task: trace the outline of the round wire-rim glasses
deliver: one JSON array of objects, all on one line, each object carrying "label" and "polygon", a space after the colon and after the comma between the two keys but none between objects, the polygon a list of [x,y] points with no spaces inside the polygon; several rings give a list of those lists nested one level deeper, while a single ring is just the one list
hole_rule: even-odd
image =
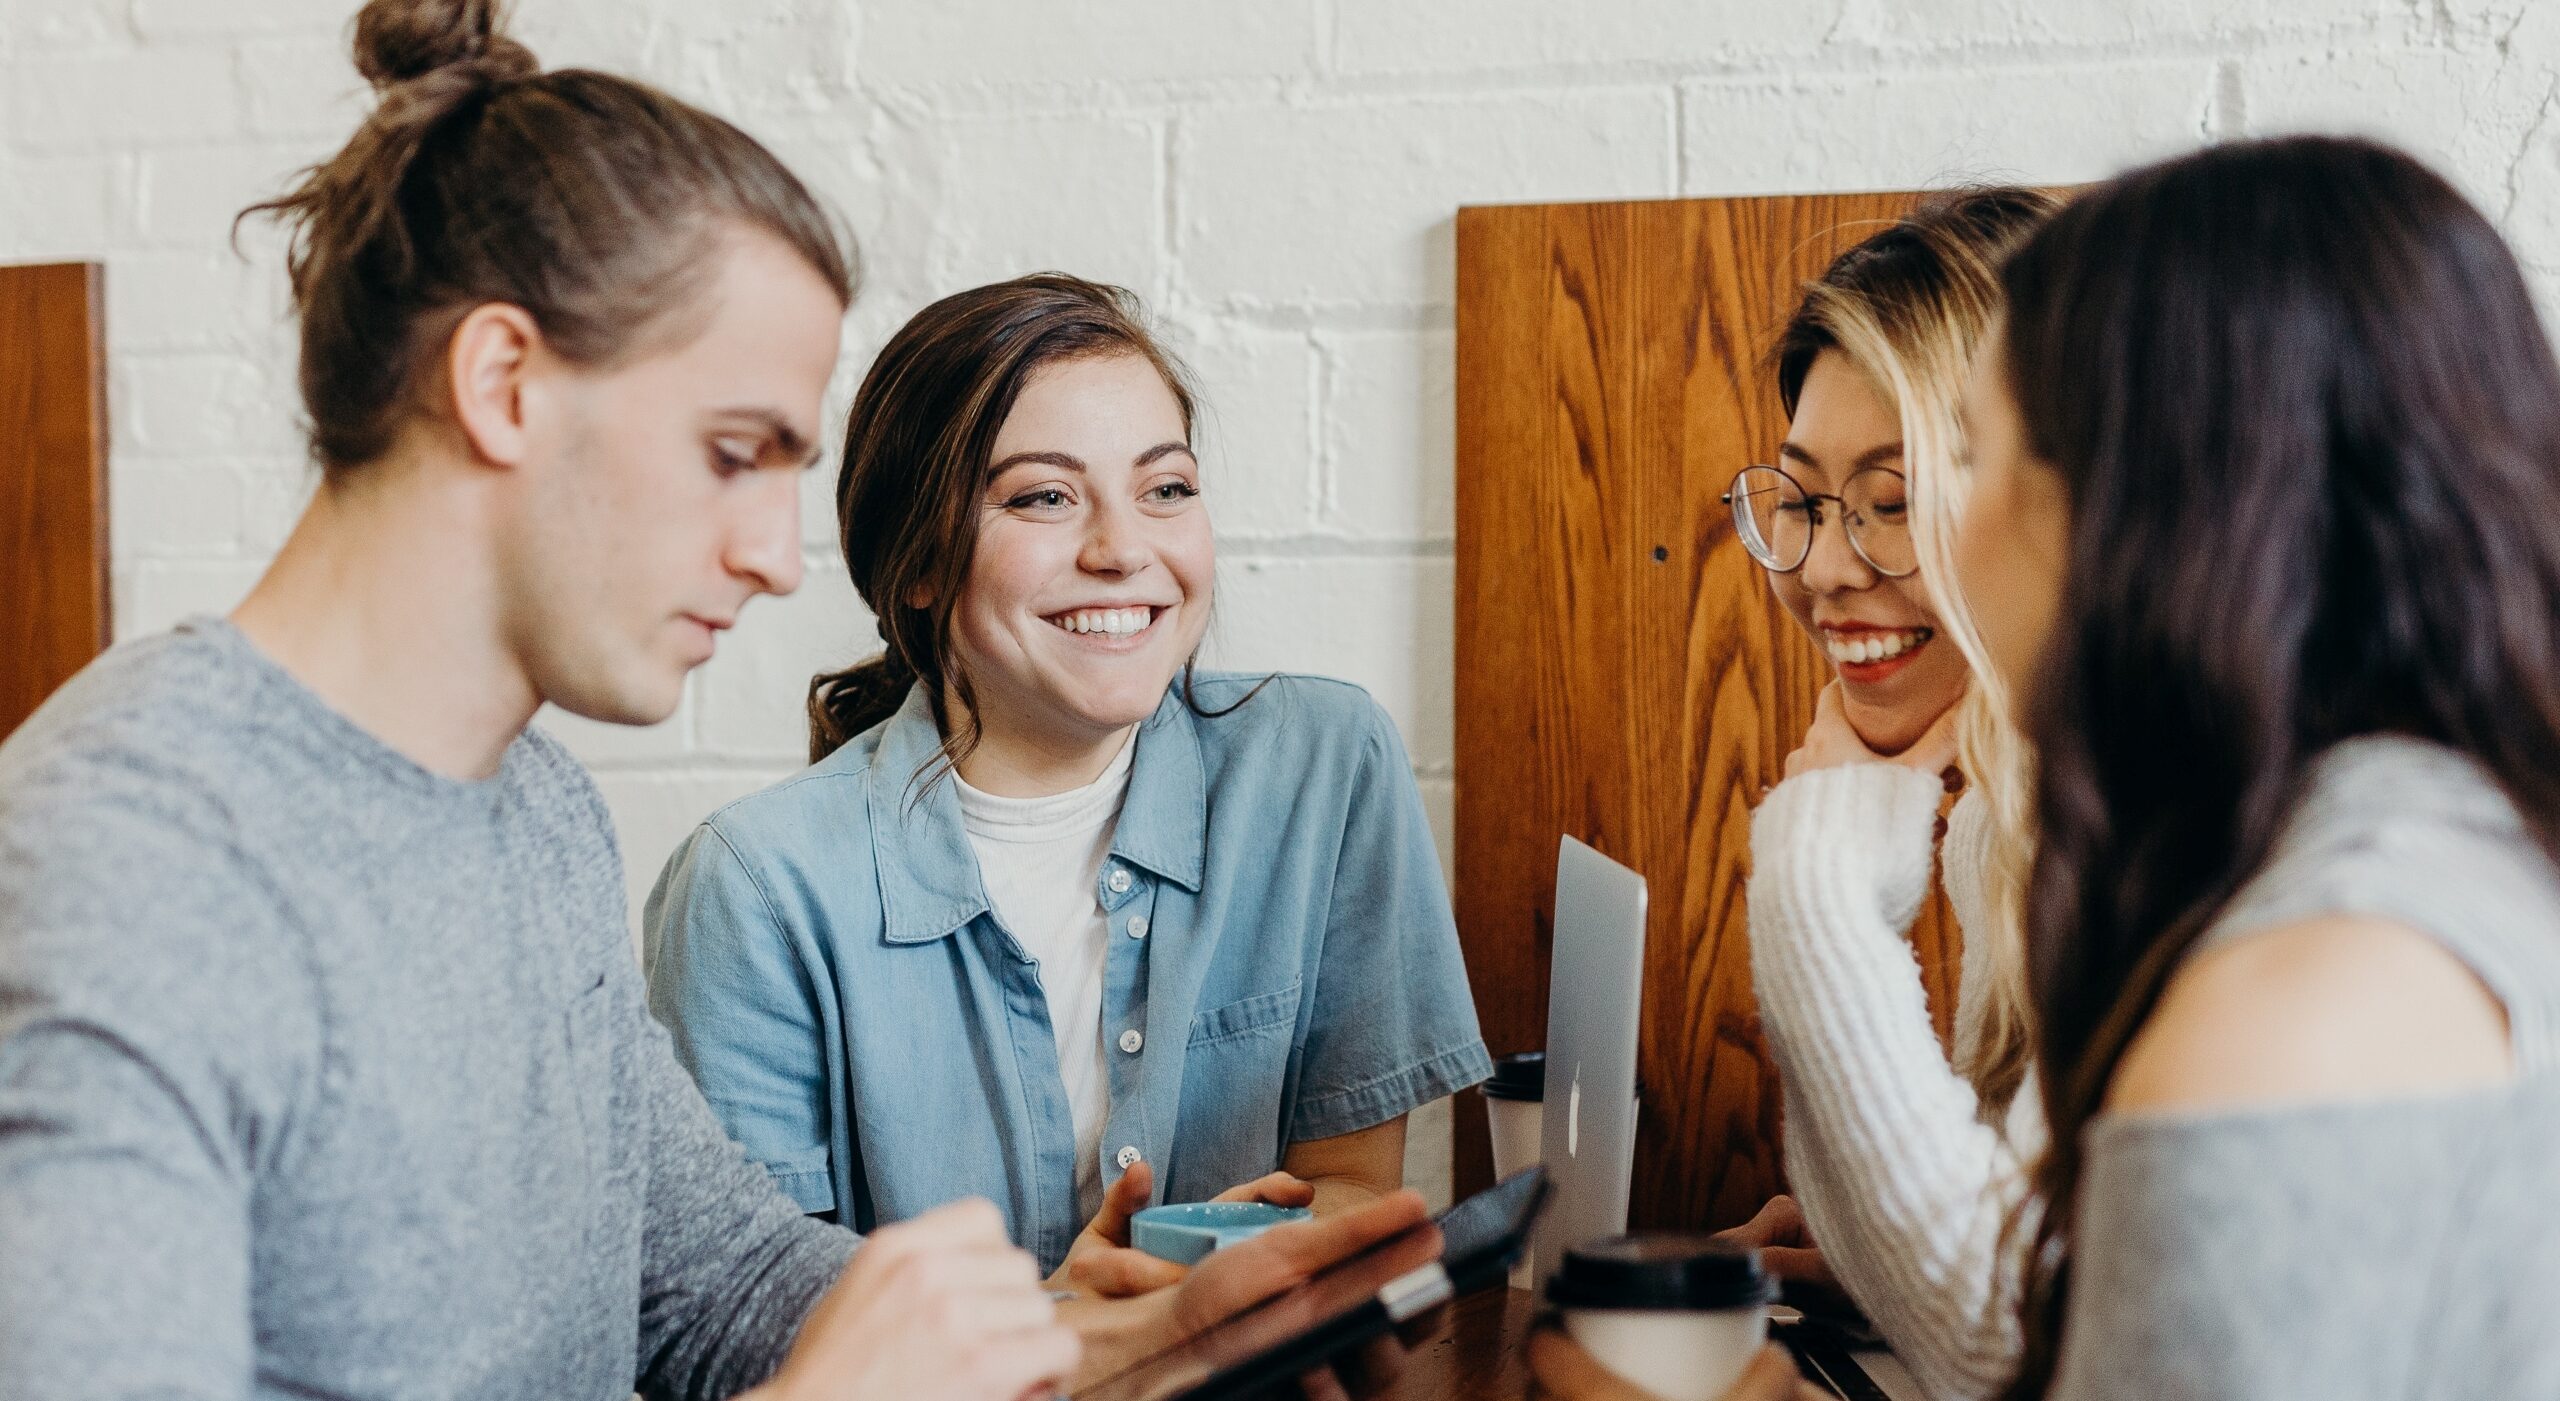
[{"label": "round wire-rim glasses", "polygon": [[1918,568],[1908,523],[1907,483],[1901,471],[1884,467],[1868,467],[1851,474],[1838,494],[1813,493],[1779,467],[1755,464],[1738,473],[1722,499],[1730,509],[1738,537],[1754,560],[1772,573],[1794,573],[1808,560],[1827,504],[1837,509],[1853,551],[1877,574],[1891,578],[1908,577]]}]

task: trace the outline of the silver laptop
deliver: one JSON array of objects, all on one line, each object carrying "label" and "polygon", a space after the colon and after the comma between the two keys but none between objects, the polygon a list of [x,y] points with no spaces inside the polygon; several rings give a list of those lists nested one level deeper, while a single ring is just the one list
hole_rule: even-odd
[{"label": "silver laptop", "polygon": [[1641,1011],[1647,892],[1645,878],[1568,835],[1561,840],[1555,896],[1542,1124],[1542,1158],[1553,1189],[1548,1208],[1532,1239],[1532,1272],[1540,1290],[1570,1248],[1626,1230],[1636,1125],[1637,1046]]}]

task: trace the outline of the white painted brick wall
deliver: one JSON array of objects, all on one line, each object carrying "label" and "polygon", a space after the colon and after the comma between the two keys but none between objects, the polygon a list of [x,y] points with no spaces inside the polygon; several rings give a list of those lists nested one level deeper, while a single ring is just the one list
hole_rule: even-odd
[{"label": "white painted brick wall", "polygon": [[[1462,203],[1909,186],[1965,176],[2070,181],[2216,137],[2325,125],[2392,135],[2446,165],[2503,224],[2545,291],[2560,285],[2560,5],[2535,0],[1261,0],[517,0],[519,31],[546,61],[634,71],[727,114],[770,142],[842,209],[862,239],[870,284],[848,325],[836,406],[888,331],[925,301],[966,284],[1051,265],[1126,282],[1148,298],[1208,391],[1203,437],[1223,543],[1216,662],[1339,673],[1372,688],[1403,728],[1444,850],[1451,800],[1452,211]],[[103,257],[109,265],[117,620],[127,636],[237,600],[310,489],[299,459],[277,239],[253,227],[244,263],[225,246],[231,214],[334,146],[365,108],[339,36],[354,0],[0,0],[0,260]],[[831,480],[817,473],[805,494],[811,582],[801,598],[752,608],[673,722],[644,733],[561,720],[559,730],[597,768],[625,838],[635,906],[673,843],[709,808],[797,767],[806,676],[863,648],[873,634],[834,563]]]}]

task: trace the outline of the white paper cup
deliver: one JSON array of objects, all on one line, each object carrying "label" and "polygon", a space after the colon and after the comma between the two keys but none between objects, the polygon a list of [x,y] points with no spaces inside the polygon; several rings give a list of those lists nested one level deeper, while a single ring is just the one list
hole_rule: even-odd
[{"label": "white paper cup", "polygon": [[1501,1180],[1541,1162],[1543,1104],[1536,1100],[1500,1099],[1487,1096],[1487,1105],[1495,1180]]},{"label": "white paper cup", "polygon": [[1741,1375],[1767,1339],[1768,1303],[1774,1291],[1755,1250],[1688,1233],[1645,1233],[1614,1238],[1570,1251],[1547,1289],[1568,1334],[1611,1372],[1666,1401],[1717,1401]]},{"label": "white paper cup", "polygon": [[[1496,1058],[1494,1075],[1480,1086],[1487,1108],[1495,1181],[1542,1163],[1545,1053],[1525,1052]],[[1509,1285],[1515,1289],[1535,1288],[1536,1263],[1526,1251],[1510,1272]],[[1635,1095],[1640,1116],[1641,1084]]]},{"label": "white paper cup", "polygon": [[[1492,1077],[1480,1087],[1487,1106],[1494,1174],[1497,1182],[1541,1162],[1544,1070],[1544,1052],[1528,1052],[1498,1057]],[[1510,1272],[1509,1283],[1512,1288],[1528,1289],[1535,1285],[1532,1263],[1526,1250]]]}]

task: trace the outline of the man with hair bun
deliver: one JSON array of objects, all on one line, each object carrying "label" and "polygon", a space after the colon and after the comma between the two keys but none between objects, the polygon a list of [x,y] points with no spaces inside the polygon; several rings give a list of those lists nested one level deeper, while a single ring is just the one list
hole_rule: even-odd
[{"label": "man with hair bun", "polygon": [[529,721],[544,703],[604,722],[658,722],[747,602],[799,584],[798,496],[853,279],[835,224],[780,162],[731,125],[640,84],[590,71],[545,72],[497,26],[494,0],[372,0],[355,21],[355,60],[381,100],[344,149],[267,207],[289,225],[303,400],[322,481],[290,539],[240,608],[118,647],[69,684],[0,749],[0,1398],[456,1397],[484,1401],[726,1396],[1023,1398],[1221,1315],[1421,1218],[1415,1197],[1272,1235],[1144,1301],[1059,1306],[986,1202],[961,1203],[868,1239],[804,1217],[725,1136],[646,1011],[610,820],[587,774]]}]

